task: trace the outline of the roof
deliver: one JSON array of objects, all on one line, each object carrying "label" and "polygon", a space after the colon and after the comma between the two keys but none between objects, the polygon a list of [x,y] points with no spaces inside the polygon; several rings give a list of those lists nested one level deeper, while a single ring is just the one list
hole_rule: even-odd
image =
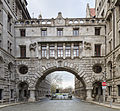
[{"label": "roof", "polygon": [[95,15],[95,8],[90,8],[90,14],[93,18]]}]

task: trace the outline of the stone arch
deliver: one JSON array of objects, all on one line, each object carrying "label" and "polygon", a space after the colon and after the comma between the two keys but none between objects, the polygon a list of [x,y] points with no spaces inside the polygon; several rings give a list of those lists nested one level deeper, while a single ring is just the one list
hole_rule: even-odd
[{"label": "stone arch", "polygon": [[17,95],[19,99],[19,101],[27,101],[29,97],[29,92],[28,87],[29,89],[29,85],[26,81],[20,82],[20,80],[17,86],[18,90],[18,95]]}]

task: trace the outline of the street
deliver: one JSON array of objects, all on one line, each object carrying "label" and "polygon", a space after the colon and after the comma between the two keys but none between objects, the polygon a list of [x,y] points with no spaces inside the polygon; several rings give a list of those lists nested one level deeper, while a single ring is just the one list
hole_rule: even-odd
[{"label": "street", "polygon": [[107,108],[102,106],[99,106],[94,104],[83,102],[81,100],[74,98],[71,100],[51,100],[45,99],[39,102],[31,103],[24,104],[12,106],[7,107],[3,108],[0,109],[0,111],[117,111],[119,110]]}]

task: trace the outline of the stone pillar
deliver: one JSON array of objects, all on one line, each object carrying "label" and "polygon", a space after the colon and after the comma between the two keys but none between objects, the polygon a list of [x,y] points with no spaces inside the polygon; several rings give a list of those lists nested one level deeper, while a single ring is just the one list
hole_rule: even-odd
[{"label": "stone pillar", "polygon": [[38,58],[41,59],[42,57],[41,44],[38,44]]},{"label": "stone pillar", "polygon": [[71,43],[71,59],[74,59],[74,52],[73,54],[74,47],[74,43]]},{"label": "stone pillar", "polygon": [[86,90],[87,91],[86,94],[87,94],[86,97],[87,95],[86,100],[88,101],[92,101],[93,100],[92,95],[92,89],[91,88]]},{"label": "stone pillar", "polygon": [[79,43],[79,58],[81,58],[81,43]]},{"label": "stone pillar", "polygon": [[55,43],[55,59],[57,59],[57,43]]},{"label": "stone pillar", "polygon": [[30,96],[28,101],[30,102],[34,102],[35,100],[35,90],[30,90]]},{"label": "stone pillar", "polygon": [[49,44],[47,44],[47,59],[49,59]]},{"label": "stone pillar", "polygon": [[66,57],[65,52],[65,43],[63,43],[63,59],[67,58]]}]

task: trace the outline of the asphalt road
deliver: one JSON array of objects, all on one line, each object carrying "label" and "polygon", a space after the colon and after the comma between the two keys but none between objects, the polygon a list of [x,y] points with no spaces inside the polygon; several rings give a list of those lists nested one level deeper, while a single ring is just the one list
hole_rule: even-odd
[{"label": "asphalt road", "polygon": [[5,108],[1,108],[0,111],[119,111],[119,110],[107,108],[102,106],[99,106],[94,104],[83,102],[78,99],[75,98],[71,100],[50,100],[46,99],[39,102],[34,103],[30,103],[18,105],[6,107]]}]

